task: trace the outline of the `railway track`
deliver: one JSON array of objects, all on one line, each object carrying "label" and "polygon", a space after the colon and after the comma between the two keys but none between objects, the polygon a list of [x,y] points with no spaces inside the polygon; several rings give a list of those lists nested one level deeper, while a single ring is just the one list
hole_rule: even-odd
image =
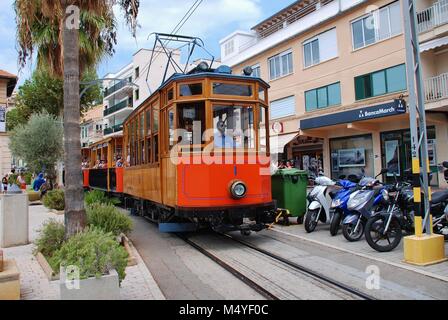
[{"label": "railway track", "polygon": [[[222,237],[237,243],[268,258],[297,272],[306,277],[318,282],[327,287],[330,287],[338,291],[356,299],[367,300],[375,300],[375,298],[347,285],[323,275],[289,260],[256,246],[252,244],[236,238],[230,235],[217,233]],[[196,242],[190,239],[185,234],[175,234],[181,239],[204,255],[211,259],[239,279],[264,297],[269,300],[280,300],[281,298],[277,294],[272,292],[273,291],[254,281],[232,266],[217,255]]]},{"label": "railway track", "polygon": [[223,260],[206,249],[202,247],[193,241],[187,238],[185,235],[177,233],[176,235],[181,239],[204,255],[211,259],[240,280],[251,288],[253,289],[264,297],[269,300],[280,300],[277,296],[264,288],[239,271]]},{"label": "railway track", "polygon": [[313,278],[319,281],[324,284],[330,285],[348,293],[363,300],[375,300],[377,299],[356,289],[328,277],[296,263],[286,259],[269,251],[265,250],[245,241],[238,239],[227,234],[219,233],[222,236],[238,243],[246,247],[256,251],[273,259],[291,267],[296,270]]}]

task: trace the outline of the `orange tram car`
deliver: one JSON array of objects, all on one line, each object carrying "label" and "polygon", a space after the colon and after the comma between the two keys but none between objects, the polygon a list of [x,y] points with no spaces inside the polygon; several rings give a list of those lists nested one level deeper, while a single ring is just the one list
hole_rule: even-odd
[{"label": "orange tram car", "polygon": [[[130,114],[123,124],[123,136],[100,141],[90,147],[90,169],[84,169],[84,186],[89,189],[99,189],[120,196],[126,207],[138,214],[158,223],[161,232],[193,231],[205,225],[216,231],[240,230],[244,234],[263,229],[275,219],[275,204],[271,195],[268,117],[268,84],[261,79],[250,76],[250,71],[243,75],[232,75],[230,69],[224,65],[214,70],[200,65],[187,74],[175,74],[165,81],[155,92]],[[93,169],[94,164],[102,160],[107,161],[107,168]],[[116,155],[122,155],[124,167],[116,167]]]}]

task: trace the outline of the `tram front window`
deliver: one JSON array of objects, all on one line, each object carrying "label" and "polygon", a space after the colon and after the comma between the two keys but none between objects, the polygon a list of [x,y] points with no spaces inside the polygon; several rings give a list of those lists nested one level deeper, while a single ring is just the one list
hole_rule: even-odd
[{"label": "tram front window", "polygon": [[180,129],[179,136],[179,143],[182,145],[199,145],[205,143],[204,137],[205,125],[205,102],[195,102],[193,103],[188,103],[178,104],[177,114],[178,116],[178,129]]},{"label": "tram front window", "polygon": [[222,148],[238,148],[251,149],[255,148],[255,135],[254,126],[253,107],[249,106],[233,106],[215,105],[213,109],[214,143],[215,147]]}]

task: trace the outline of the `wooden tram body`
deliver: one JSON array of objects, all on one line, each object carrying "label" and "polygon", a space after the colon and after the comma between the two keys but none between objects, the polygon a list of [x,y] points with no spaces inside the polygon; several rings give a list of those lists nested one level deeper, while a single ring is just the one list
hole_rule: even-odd
[{"label": "wooden tram body", "polygon": [[[123,186],[122,194],[126,203],[139,213],[158,223],[162,231],[185,231],[180,225],[196,226],[206,224],[217,230],[260,230],[273,221],[275,205],[271,196],[269,145],[268,113],[268,84],[258,78],[219,72],[218,70],[199,71],[188,74],[175,74],[125,119],[123,142],[124,159],[128,162],[123,170]],[[89,173],[89,187],[96,188],[92,183],[93,175]],[[116,187],[115,192],[121,191]]]}]

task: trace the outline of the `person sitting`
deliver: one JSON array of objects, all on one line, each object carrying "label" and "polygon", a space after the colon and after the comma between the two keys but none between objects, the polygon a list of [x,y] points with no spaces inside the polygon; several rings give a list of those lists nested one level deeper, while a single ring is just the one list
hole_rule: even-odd
[{"label": "person sitting", "polygon": [[98,169],[100,164],[99,160],[96,160],[95,162],[95,166],[94,164],[93,169]]},{"label": "person sitting", "polygon": [[123,167],[123,161],[120,155],[119,157],[118,155],[116,163],[116,167],[120,168]]},{"label": "person sitting", "polygon": [[41,187],[46,181],[44,178],[43,173],[39,173],[38,177],[35,179],[32,185],[33,190],[37,192],[38,191],[39,191]]},{"label": "person sitting", "polygon": [[287,161],[286,164],[286,168],[290,169],[291,168],[292,168],[291,162],[289,161]]}]

